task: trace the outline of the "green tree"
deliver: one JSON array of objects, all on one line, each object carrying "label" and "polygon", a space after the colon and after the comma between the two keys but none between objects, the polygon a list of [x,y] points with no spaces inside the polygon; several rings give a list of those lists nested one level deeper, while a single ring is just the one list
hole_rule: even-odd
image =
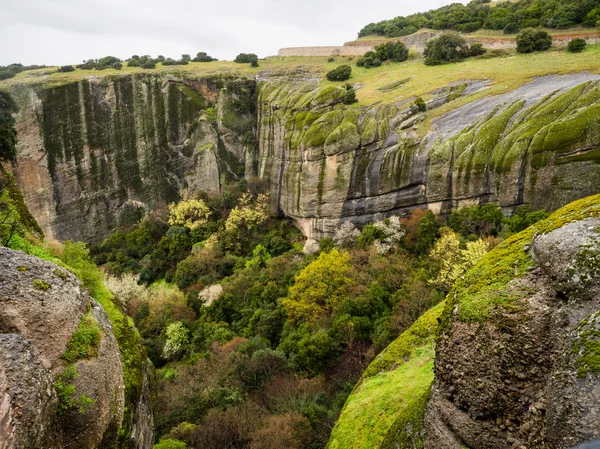
[{"label": "green tree", "polygon": [[351,77],[352,73],[352,68],[347,65],[341,65],[327,73],[326,76],[329,81],[346,81]]},{"label": "green tree", "polygon": [[527,28],[519,33],[516,38],[517,44],[517,52],[522,53],[529,53],[537,51],[545,51],[552,47],[552,38],[549,33],[541,29]]},{"label": "green tree", "polygon": [[0,162],[16,162],[16,155],[17,133],[15,126],[15,118],[12,116],[19,110],[15,102],[8,92],[0,90]]},{"label": "green tree", "polygon": [[356,94],[354,88],[351,86],[347,86],[346,91],[344,98],[344,103],[349,105],[357,102]]},{"label": "green tree", "polygon": [[470,50],[466,40],[457,34],[453,33],[445,33],[438,37],[427,41],[424,53],[426,65],[438,65],[461,61],[471,55]]},{"label": "green tree", "polygon": [[587,44],[586,40],[581,38],[577,38],[572,40],[571,40],[568,45],[568,51],[573,53],[577,53],[581,52],[586,49]]},{"label": "green tree", "polygon": [[330,315],[348,295],[352,280],[349,275],[351,266],[349,262],[350,258],[348,253],[334,249],[327,253],[321,253],[318,258],[301,271],[295,278],[295,284],[290,288],[288,297],[281,301],[290,318],[295,321],[300,322],[313,321],[323,315]]}]

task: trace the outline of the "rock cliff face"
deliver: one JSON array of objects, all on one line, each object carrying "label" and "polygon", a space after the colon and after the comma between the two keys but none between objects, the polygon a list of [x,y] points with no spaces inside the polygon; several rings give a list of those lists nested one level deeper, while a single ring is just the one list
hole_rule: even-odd
[{"label": "rock cliff face", "polygon": [[251,138],[242,139],[253,126],[253,80],[223,76],[189,79],[138,74],[125,76],[94,78],[58,85],[17,86],[11,90],[20,107],[17,126],[19,138],[19,157],[15,174],[28,206],[47,236],[60,240],[98,241],[106,236],[119,224],[133,222],[160,203],[167,203],[176,199],[183,188],[219,192],[222,181],[243,176],[246,170],[244,162]]},{"label": "rock cliff face", "polygon": [[[484,449],[535,448],[567,449],[600,436],[600,194],[573,203],[557,211],[547,219],[508,239],[492,251],[454,286],[442,311],[439,306],[423,316],[372,363],[349,398],[332,434],[329,449],[348,447],[344,442],[353,441],[352,447],[369,448]],[[438,329],[434,356],[432,337]]]},{"label": "rock cliff face", "polygon": [[436,210],[480,202],[497,202],[509,213],[516,206],[527,203],[552,210],[580,197],[600,191],[600,76],[587,74],[542,77],[503,95],[485,96],[486,81],[466,80],[428,94],[429,111],[461,97],[477,93],[478,99],[422,124],[428,115],[414,110],[413,99],[356,109],[343,104],[345,88],[324,84],[311,72],[299,70],[277,73],[260,73],[256,79],[221,75],[207,77],[160,74],[139,74],[87,79],[57,86],[11,86],[19,105],[19,162],[15,174],[30,209],[50,238],[98,241],[120,223],[133,221],[157,204],[174,200],[182,189],[219,191],[223,180],[258,176],[268,181],[274,210],[293,218],[309,239],[331,234],[342,220],[360,224],[418,207],[427,207]]},{"label": "rock cliff face", "polygon": [[[84,291],[78,279],[68,271],[52,263],[15,251],[0,247],[0,259],[2,266],[0,276],[0,447],[4,449],[54,448],[113,448],[117,446],[143,449],[152,448],[153,424],[152,410],[147,395],[140,394],[138,403],[130,405],[131,395],[125,387],[124,362],[111,320],[103,308]],[[124,421],[124,417],[133,414],[138,422],[133,430]],[[147,377],[149,372],[138,372],[141,377]],[[125,407],[131,410],[124,414]]]}]

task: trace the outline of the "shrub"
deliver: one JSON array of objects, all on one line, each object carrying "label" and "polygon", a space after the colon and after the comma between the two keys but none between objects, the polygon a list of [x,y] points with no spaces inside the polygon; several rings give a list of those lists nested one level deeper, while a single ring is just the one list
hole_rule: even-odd
[{"label": "shrub", "polygon": [[328,58],[327,62],[331,63],[335,61],[335,58],[331,57],[329,58]]},{"label": "shrub", "polygon": [[250,53],[249,54],[243,53],[239,53],[234,60],[234,62],[239,63],[252,63],[253,60],[258,60],[258,56],[256,54]]},{"label": "shrub", "polygon": [[77,329],[68,340],[66,348],[62,358],[69,363],[73,363],[79,360],[94,358],[98,356],[98,350],[102,335],[101,331],[95,318],[89,313],[82,317]]},{"label": "shrub", "polygon": [[153,449],[186,449],[187,447],[186,443],[178,440],[172,439],[163,439],[165,440],[161,440],[158,444],[154,445]]},{"label": "shrub", "polygon": [[191,230],[193,230],[207,223],[209,217],[211,213],[210,209],[203,200],[191,198],[188,194],[184,192],[182,201],[178,203],[171,203],[169,206],[169,224],[173,226],[183,226]]},{"label": "shrub", "polygon": [[501,57],[507,57],[511,55],[508,51],[501,49],[493,49],[487,51],[482,55],[478,56],[477,59],[489,59]]},{"label": "shrub", "polygon": [[522,53],[530,53],[536,51],[545,51],[552,47],[552,38],[549,33],[541,29],[528,28],[522,31],[518,34],[516,39],[517,43],[517,52]]},{"label": "shrub", "polygon": [[471,55],[470,51],[468,46],[466,40],[457,34],[453,33],[445,33],[438,37],[427,41],[424,52],[426,65],[439,65],[448,63],[459,62]]},{"label": "shrub", "polygon": [[149,60],[144,63],[143,62],[142,68],[145,69],[153,69],[156,67],[156,63],[154,62],[155,61]]},{"label": "shrub", "polygon": [[129,67],[140,67],[141,65],[139,58],[132,58],[128,60],[127,65]]},{"label": "shrub", "polygon": [[480,56],[486,53],[487,51],[483,46],[481,43],[475,43],[470,46],[470,55],[474,57],[479,56]]},{"label": "shrub", "polygon": [[568,50],[569,52],[578,53],[583,51],[586,47],[587,43],[585,39],[580,38],[576,38],[576,39],[571,40],[568,45]]},{"label": "shrub", "polygon": [[507,24],[503,31],[505,35],[513,34],[517,34],[520,30],[520,28],[518,24],[514,22],[511,22]]},{"label": "shrub", "polygon": [[352,71],[351,67],[347,65],[341,65],[327,73],[326,76],[329,81],[346,81],[351,77]]},{"label": "shrub", "polygon": [[425,102],[422,97],[418,97],[415,101],[413,105],[411,107],[411,111],[412,109],[414,113],[424,112],[427,110],[427,106]]},{"label": "shrub", "polygon": [[402,62],[407,60],[409,51],[407,47],[401,42],[387,42],[375,47],[375,57],[381,61],[385,61]]},{"label": "shrub", "polygon": [[212,57],[205,52],[199,52],[193,60],[193,62],[209,62],[216,61],[216,59]]},{"label": "shrub", "polygon": [[259,67],[258,59],[253,59],[250,64],[252,68],[253,67]]},{"label": "shrub", "polygon": [[71,65],[67,65],[59,67],[58,72],[64,73],[69,72],[75,71],[76,69]]},{"label": "shrub", "polygon": [[12,72],[4,70],[0,71],[0,80],[10,79],[11,78],[15,76],[16,76],[16,74]]},{"label": "shrub", "polygon": [[120,62],[116,62],[111,65],[111,66],[113,69],[120,70],[122,67],[122,63]]},{"label": "shrub", "polygon": [[358,102],[354,88],[351,86],[347,86],[346,92],[344,98],[344,103],[348,105]]}]

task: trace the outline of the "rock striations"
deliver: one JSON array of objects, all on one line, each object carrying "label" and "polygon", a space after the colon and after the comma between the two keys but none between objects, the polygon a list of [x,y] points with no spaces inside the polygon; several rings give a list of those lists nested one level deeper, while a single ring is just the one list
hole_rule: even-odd
[{"label": "rock striations", "polygon": [[[600,89],[599,76],[586,73],[538,78],[517,89],[501,95],[485,96],[486,81],[466,80],[429,93],[428,110],[443,106],[450,111],[428,122],[427,113],[419,112],[411,99],[356,108],[343,105],[345,87],[325,84],[313,72],[298,69],[278,72],[260,72],[255,80],[238,75],[148,74],[140,73],[87,79],[59,84],[13,84],[9,88],[18,102],[19,163],[14,172],[27,204],[49,238],[97,241],[108,235],[118,224],[132,222],[158,205],[175,199],[183,189],[218,192],[224,181],[258,176],[269,184],[274,210],[292,218],[309,239],[331,234],[342,220],[359,224],[421,206],[436,210],[492,200],[509,212],[524,202],[539,208],[553,209],[600,190]],[[447,103],[474,94],[478,99],[453,110]]]}]

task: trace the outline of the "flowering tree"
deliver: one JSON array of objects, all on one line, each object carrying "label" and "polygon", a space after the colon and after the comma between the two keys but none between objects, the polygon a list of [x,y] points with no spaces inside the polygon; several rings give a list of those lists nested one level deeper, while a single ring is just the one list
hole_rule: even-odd
[{"label": "flowering tree", "polygon": [[211,212],[209,208],[203,200],[193,198],[186,192],[184,191],[182,200],[178,203],[171,203],[169,207],[169,224],[173,226],[184,226],[191,230],[195,229],[207,223]]}]

